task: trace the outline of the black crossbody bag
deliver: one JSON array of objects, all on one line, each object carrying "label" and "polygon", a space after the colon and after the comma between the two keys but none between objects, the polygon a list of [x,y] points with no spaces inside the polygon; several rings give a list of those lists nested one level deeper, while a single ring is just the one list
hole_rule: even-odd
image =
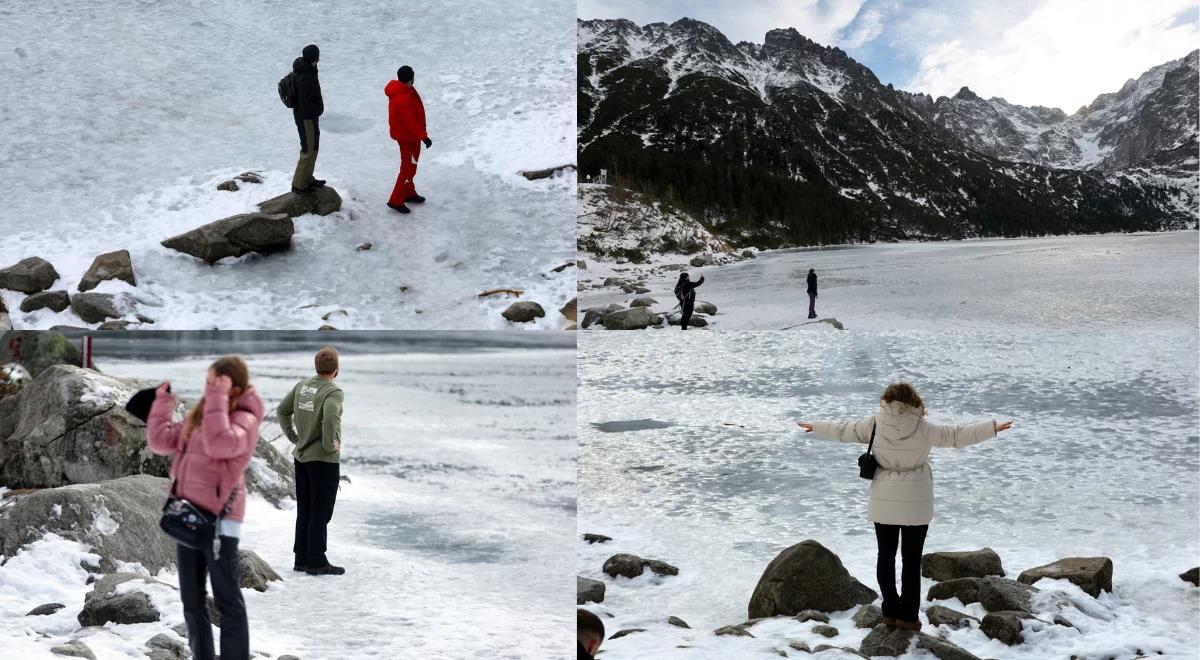
[{"label": "black crossbody bag", "polygon": [[876,424],[873,424],[871,435],[867,451],[859,456],[858,461],[860,478],[872,480],[878,466],[877,461],[872,452],[874,438],[875,436]]},{"label": "black crossbody bag", "polygon": [[172,479],[169,496],[163,507],[159,525],[167,535],[181,545],[192,549],[203,550],[211,549],[215,557],[219,554],[220,544],[218,533],[219,522],[232,510],[234,500],[238,491],[238,485],[234,486],[220,514],[212,514],[197,506],[188,500],[175,496],[175,479]]}]

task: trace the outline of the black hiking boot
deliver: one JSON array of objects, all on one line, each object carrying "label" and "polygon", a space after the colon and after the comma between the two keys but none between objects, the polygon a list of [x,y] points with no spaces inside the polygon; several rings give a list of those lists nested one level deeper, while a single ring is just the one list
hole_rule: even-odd
[{"label": "black hiking boot", "polygon": [[309,184],[309,188],[317,188],[322,187],[326,185],[326,180],[314,179]]},{"label": "black hiking boot", "polygon": [[407,203],[413,203],[420,204],[425,202],[426,198],[420,195],[414,195],[409,197],[404,201]]},{"label": "black hiking boot", "polygon": [[388,203],[388,207],[402,214],[406,214],[410,213],[410,209],[404,204],[395,205],[397,204]]},{"label": "black hiking boot", "polygon": [[308,566],[304,571],[309,575],[342,575],[346,573],[345,568],[332,565],[333,564],[327,564],[322,566]]},{"label": "black hiking boot", "polygon": [[292,187],[291,190],[292,194],[305,195],[306,196],[315,194],[315,189],[311,186],[303,188],[298,188]]}]

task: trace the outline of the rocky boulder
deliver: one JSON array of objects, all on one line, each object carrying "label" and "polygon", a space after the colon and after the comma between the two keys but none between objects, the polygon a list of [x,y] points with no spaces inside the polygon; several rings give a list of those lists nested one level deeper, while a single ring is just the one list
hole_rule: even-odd
[{"label": "rocky boulder", "polygon": [[[81,362],[81,355],[74,343],[59,333],[44,331],[9,331],[0,336],[0,364],[19,363],[35,378],[48,368],[57,365],[69,365],[78,366]],[[0,422],[0,431],[5,427]]]},{"label": "rocky boulder", "polygon": [[880,607],[873,604],[862,606],[853,616],[852,620],[857,628],[863,628],[872,629],[882,623],[883,615]]},{"label": "rocky boulder", "polygon": [[630,303],[630,307],[651,307],[659,302],[655,299],[650,297],[637,297]]},{"label": "rocky boulder", "polygon": [[98,660],[89,646],[80,640],[76,639],[62,644],[51,647],[50,652],[55,655],[67,657],[83,658],[85,660]]},{"label": "rocky boulder", "polygon": [[0,270],[0,288],[32,294],[47,290],[60,278],[59,274],[49,262],[39,257],[28,257],[13,265]]},{"label": "rocky boulder", "polygon": [[814,540],[806,540],[784,550],[769,563],[757,584],[748,605],[748,613],[750,618],[783,615],[793,616],[805,609],[814,609],[827,612],[847,610],[855,606],[872,603],[877,597],[877,593],[851,576],[836,555]]},{"label": "rocky boulder", "polygon": [[119,319],[134,310],[134,306],[129,296],[90,292],[77,294],[71,298],[71,308],[85,323],[101,323],[111,319]]},{"label": "rocky boulder", "polygon": [[600,581],[577,576],[577,604],[581,605],[588,602],[603,602],[607,585]]},{"label": "rocky boulder", "polygon": [[713,315],[717,314],[717,308],[714,303],[703,301],[697,301],[694,305],[694,312],[709,315]]},{"label": "rocky boulder", "polygon": [[911,648],[926,650],[941,660],[979,660],[974,654],[950,642],[920,632],[892,627],[881,624],[874,628],[863,640],[858,650],[861,654],[871,657],[883,656],[894,657],[906,655]]},{"label": "rocky boulder", "polygon": [[1016,611],[996,611],[985,614],[980,626],[981,631],[988,637],[999,641],[1010,646],[1017,644],[1022,641],[1023,620],[1032,617],[1028,612]]},{"label": "rocky boulder", "polygon": [[1043,578],[1064,579],[1078,586],[1084,591],[1094,597],[1098,597],[1102,591],[1112,592],[1113,563],[1108,557],[1092,557],[1088,558],[1067,558],[1023,571],[1017,578],[1020,583],[1031,585]]},{"label": "rocky boulder", "polygon": [[19,497],[0,514],[0,555],[12,556],[21,548],[50,532],[88,546],[99,556],[101,571],[115,571],[119,562],[138,562],[152,573],[175,564],[175,546],[157,525],[168,488],[168,479],[146,475],[136,475],[108,481],[39,490]]},{"label": "rocky boulder", "polygon": [[291,217],[283,213],[247,213],[224,218],[163,241],[162,246],[197,257],[211,264],[227,257],[237,257],[252,253],[268,254],[290,250],[294,226]]},{"label": "rocky boulder", "polygon": [[27,613],[26,616],[45,616],[54,614],[65,607],[65,605],[61,603],[47,603],[36,607]]},{"label": "rocky boulder", "polygon": [[940,605],[933,605],[928,608],[925,611],[929,624],[936,626],[945,625],[955,629],[966,627],[970,627],[972,621],[977,626],[981,621],[975,617],[969,615]]},{"label": "rocky boulder", "polygon": [[974,551],[950,552],[934,552],[923,555],[921,563],[922,576],[938,581],[942,581],[968,577],[1003,576],[1004,572],[1000,557],[990,547]]},{"label": "rocky boulder", "polygon": [[165,633],[159,633],[146,642],[147,651],[146,656],[149,660],[187,660],[191,657],[191,653],[186,644],[178,639]]},{"label": "rocky boulder", "polygon": [[958,598],[963,604],[980,603],[987,611],[1017,611],[1030,612],[1032,594],[1038,592],[1035,588],[1014,580],[992,576],[982,578],[961,578],[934,584],[928,591],[927,600],[931,601],[952,598]]},{"label": "rocky boulder", "polygon": [[240,587],[262,592],[267,591],[267,583],[275,581],[283,581],[280,575],[266,562],[252,550],[239,548],[239,565]]},{"label": "rocky boulder", "polygon": [[125,249],[98,255],[82,278],[78,286],[80,293],[93,289],[103,281],[115,279],[124,281],[136,287],[136,282],[129,252]]},{"label": "rocky boulder", "polygon": [[613,539],[605,535],[592,533],[584,533],[582,539],[590,544],[604,543]]},{"label": "rocky boulder", "polygon": [[21,302],[20,306],[20,310],[25,313],[29,313],[44,308],[48,308],[55,312],[63,312],[70,304],[70,298],[66,290],[58,290],[56,291],[45,291],[31,295]]},{"label": "rocky boulder", "polygon": [[663,561],[645,559],[631,554],[621,553],[612,556],[606,560],[602,568],[603,572],[611,577],[624,576],[630,578],[638,577],[643,573],[645,568],[649,568],[654,573],[661,576],[673,576],[679,573],[677,568]]},{"label": "rocky boulder", "polygon": [[604,327],[609,330],[640,330],[660,323],[662,318],[644,307],[637,307],[613,312],[604,316],[601,321]]},{"label": "rocky boulder", "polygon": [[612,304],[605,307],[590,308],[584,310],[584,317],[581,325],[585,329],[597,322],[601,321],[602,318],[608,314],[620,311],[625,308],[618,304]]},{"label": "rocky boulder", "polygon": [[[102,626],[107,623],[126,624],[155,622],[161,618],[161,614],[152,602],[149,594],[143,590],[145,585],[160,585],[164,588],[172,588],[164,583],[132,573],[115,573],[106,575],[95,582],[92,590],[85,597],[84,607],[78,616],[78,620],[81,626]],[[132,587],[126,583],[137,580],[143,582],[142,588]]]},{"label": "rocky boulder", "polygon": [[[706,327],[708,324],[708,320],[702,315],[695,314],[689,320],[689,327]],[[678,312],[674,312],[669,315],[667,320],[669,325],[676,326],[682,326],[682,313]]]},{"label": "rocky boulder", "polygon": [[537,318],[541,318],[545,316],[545,312],[542,306],[536,302],[528,301],[517,301],[508,306],[501,314],[507,321],[518,323],[524,323],[533,321]]},{"label": "rocky boulder", "polygon": [[317,188],[315,194],[307,195],[301,195],[289,192],[257,204],[259,209],[264,214],[271,215],[282,214],[292,218],[309,214],[324,216],[340,210],[342,203],[342,199],[335,189],[327,185]]},{"label": "rocky boulder", "polygon": [[563,306],[559,311],[564,317],[572,321],[577,321],[577,298],[573,298]]},{"label": "rocky boulder", "polygon": [[238,182],[252,183],[257,184],[261,183],[262,179],[260,175],[254,172],[244,172],[233,178],[220,183],[216,186],[217,190],[224,191],[238,191],[240,188]]}]

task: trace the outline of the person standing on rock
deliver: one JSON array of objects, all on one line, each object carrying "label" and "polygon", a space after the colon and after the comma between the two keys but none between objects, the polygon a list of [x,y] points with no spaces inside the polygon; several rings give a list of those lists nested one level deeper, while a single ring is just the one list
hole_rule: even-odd
[{"label": "person standing on rock", "polygon": [[688,324],[693,313],[695,298],[695,289],[703,284],[704,280],[702,275],[698,281],[691,281],[687,272],[681,272],[674,290],[674,293],[682,309],[681,316],[681,326],[682,330],[688,329]]},{"label": "person standing on rock", "polygon": [[[920,581],[923,546],[933,514],[933,485],[929,454],[932,447],[961,448],[990,439],[1011,427],[1012,422],[998,423],[992,420],[962,425],[937,425],[925,420],[926,412],[922,399],[911,384],[902,382],[887,385],[875,414],[857,421],[824,421],[798,422],[799,427],[818,436],[853,443],[868,444],[877,462],[870,489],[868,516],[875,526],[878,547],[877,576],[882,596],[883,623],[906,629],[919,630]],[[896,594],[895,555],[899,543],[902,560],[901,591]]]},{"label": "person standing on rock", "polygon": [[323,112],[323,100],[318,75],[319,47],[311,44],[302,49],[302,56],[296,59],[293,64],[296,97],[293,112],[300,139],[301,151],[292,182],[292,193],[307,195],[314,194],[317,188],[324,185],[326,181],[314,178],[315,164],[319,148],[320,135],[319,118]]},{"label": "person standing on rock", "polygon": [[595,614],[583,608],[577,608],[577,660],[593,660],[605,637],[605,628],[601,619]]},{"label": "person standing on rock", "polygon": [[814,269],[810,269],[807,275],[807,291],[810,303],[809,305],[808,318],[811,319],[818,318],[815,309],[815,303],[818,296],[818,279]]},{"label": "person standing on rock", "polygon": [[278,422],[287,437],[295,446],[293,452],[295,469],[297,516],[293,549],[295,556],[294,570],[312,575],[343,575],[346,569],[331,564],[327,557],[327,527],[332,518],[340,479],[341,420],[344,392],[333,382],[339,374],[339,355],[333,347],[324,347],[314,357],[316,375],[297,383],[277,407]]},{"label": "person standing on rock", "polygon": [[217,359],[208,370],[204,395],[179,423],[172,420],[176,402],[167,381],[158,387],[147,420],[147,444],[153,453],[171,456],[171,493],[217,516],[224,512],[217,528],[219,551],[194,549],[178,544],[176,552],[181,598],[192,657],[198,660],[215,660],[211,623],[206,603],[206,580],[210,580],[220,618],[220,657],[225,660],[249,660],[250,654],[247,614],[240,587],[238,546],[246,503],[244,473],[255,453],[265,405],[249,381],[249,370],[242,358],[231,356]]},{"label": "person standing on rock", "polygon": [[395,185],[388,202],[388,207],[402,214],[411,213],[407,203],[423,203],[426,199],[416,192],[414,181],[422,144],[428,149],[433,144],[427,133],[425,113],[421,97],[413,85],[414,73],[412,68],[406,65],[397,70],[397,79],[387,82],[384,91],[388,98],[389,128],[391,138],[398,143],[401,163]]}]

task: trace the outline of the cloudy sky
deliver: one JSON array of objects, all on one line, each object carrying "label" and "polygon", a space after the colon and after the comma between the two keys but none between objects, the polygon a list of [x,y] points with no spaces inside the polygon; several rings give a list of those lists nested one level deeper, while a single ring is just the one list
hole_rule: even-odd
[{"label": "cloudy sky", "polygon": [[838,46],[873,70],[882,81],[910,91],[952,96],[964,84],[983,97],[999,96],[1017,104],[1056,106],[1070,113],[1105,92],[1117,91],[1123,83],[1153,66],[1184,56],[1200,44],[1200,15],[1195,0],[972,0],[950,1],[922,0],[578,0],[580,18],[628,18],[637,22],[672,21],[685,16],[711,23],[733,40],[761,43],[767,29],[794,26],[800,33],[820,43]]}]

